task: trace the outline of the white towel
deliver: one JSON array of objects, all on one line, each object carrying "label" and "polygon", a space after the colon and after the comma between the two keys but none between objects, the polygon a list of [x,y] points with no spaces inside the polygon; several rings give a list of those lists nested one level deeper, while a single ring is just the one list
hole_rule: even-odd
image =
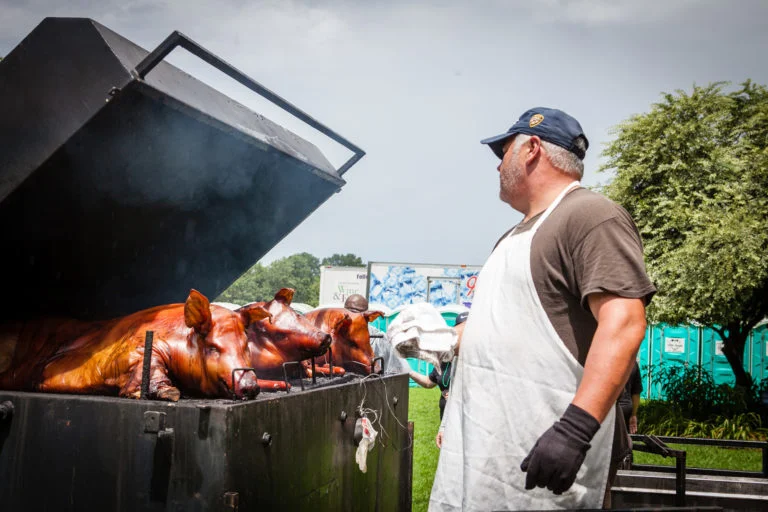
[{"label": "white towel", "polygon": [[387,328],[387,336],[398,353],[404,357],[411,357],[426,361],[437,367],[439,372],[440,363],[449,361],[453,358],[455,345],[458,337],[455,330],[447,325],[442,317],[435,307],[428,303],[420,303],[406,306]]}]

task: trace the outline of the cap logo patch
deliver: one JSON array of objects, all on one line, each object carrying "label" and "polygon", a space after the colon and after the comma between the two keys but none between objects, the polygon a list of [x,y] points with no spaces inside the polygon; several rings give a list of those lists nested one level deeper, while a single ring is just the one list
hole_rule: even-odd
[{"label": "cap logo patch", "polygon": [[544,119],[544,116],[540,114],[534,114],[530,119],[529,123],[529,127],[534,127],[541,123]]}]

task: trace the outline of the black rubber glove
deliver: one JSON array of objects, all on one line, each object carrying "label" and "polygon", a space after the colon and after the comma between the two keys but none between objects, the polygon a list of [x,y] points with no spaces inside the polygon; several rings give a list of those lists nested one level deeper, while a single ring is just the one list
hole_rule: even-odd
[{"label": "black rubber glove", "polygon": [[522,462],[520,467],[522,471],[527,472],[526,479],[526,490],[536,487],[545,487],[558,495],[569,489],[573,484],[587,452],[591,446],[589,443],[600,428],[600,423],[586,411],[574,405],[570,404],[561,418],[539,438],[530,452]]}]

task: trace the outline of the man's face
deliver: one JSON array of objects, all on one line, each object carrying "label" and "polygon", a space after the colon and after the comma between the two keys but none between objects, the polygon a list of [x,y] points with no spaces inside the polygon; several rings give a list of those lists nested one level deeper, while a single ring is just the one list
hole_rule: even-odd
[{"label": "man's face", "polygon": [[502,201],[512,205],[513,199],[519,191],[520,185],[525,173],[525,168],[519,158],[520,154],[520,147],[514,148],[514,141],[516,137],[512,137],[503,145],[503,153],[504,157],[497,168],[500,176],[500,191],[499,196]]}]

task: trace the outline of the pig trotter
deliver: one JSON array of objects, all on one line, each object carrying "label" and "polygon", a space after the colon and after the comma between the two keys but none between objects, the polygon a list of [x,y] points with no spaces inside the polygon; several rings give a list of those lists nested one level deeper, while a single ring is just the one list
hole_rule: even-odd
[{"label": "pig trotter", "polygon": [[179,389],[171,386],[160,389],[156,392],[156,399],[163,400],[175,402],[179,400],[181,396]]}]

